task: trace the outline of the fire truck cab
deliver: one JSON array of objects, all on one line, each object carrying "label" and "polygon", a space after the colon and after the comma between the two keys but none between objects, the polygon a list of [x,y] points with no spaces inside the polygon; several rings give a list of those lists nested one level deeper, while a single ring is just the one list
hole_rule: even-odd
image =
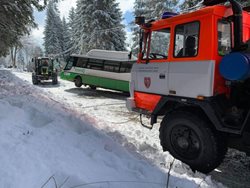
[{"label": "fire truck cab", "polygon": [[157,121],[158,117],[163,117],[160,127],[160,141],[164,151],[168,151],[176,158],[189,165],[192,169],[206,173],[211,171],[221,163],[227,151],[227,147],[235,148],[250,154],[250,34],[250,17],[249,8],[243,8],[234,0],[230,0],[228,5],[217,5],[225,1],[204,0],[204,7],[199,10],[182,14],[164,13],[161,20],[145,22],[144,17],[137,17],[136,21],[141,27],[138,61],[133,67],[131,73],[130,96],[127,100],[127,109],[151,117],[150,129]]}]

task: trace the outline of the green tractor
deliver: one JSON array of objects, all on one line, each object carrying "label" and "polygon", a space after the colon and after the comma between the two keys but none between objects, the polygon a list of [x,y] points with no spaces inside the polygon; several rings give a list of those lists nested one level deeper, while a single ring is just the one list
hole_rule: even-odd
[{"label": "green tractor", "polygon": [[52,84],[55,85],[58,83],[58,76],[57,69],[55,69],[54,62],[55,60],[51,58],[45,57],[40,57],[36,58],[33,58],[32,61],[35,65],[34,70],[32,74],[32,81],[34,85],[40,84],[39,83],[43,80],[52,80]]}]

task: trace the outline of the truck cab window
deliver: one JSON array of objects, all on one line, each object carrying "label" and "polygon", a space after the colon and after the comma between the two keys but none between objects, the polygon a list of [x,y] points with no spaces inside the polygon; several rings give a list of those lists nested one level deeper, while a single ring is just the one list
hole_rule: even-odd
[{"label": "truck cab window", "polygon": [[198,52],[199,34],[199,22],[194,22],[185,24],[179,25],[177,25],[175,29],[175,47],[174,56],[178,58],[185,57],[193,57],[197,56]]},{"label": "truck cab window", "polygon": [[219,20],[218,23],[218,51],[219,55],[223,56],[230,53],[231,51],[231,24],[228,22],[227,21]]},{"label": "truck cab window", "polygon": [[170,28],[166,28],[168,29],[164,29],[156,31],[152,31],[151,36],[150,46],[149,59],[167,59],[168,55],[170,40]]}]

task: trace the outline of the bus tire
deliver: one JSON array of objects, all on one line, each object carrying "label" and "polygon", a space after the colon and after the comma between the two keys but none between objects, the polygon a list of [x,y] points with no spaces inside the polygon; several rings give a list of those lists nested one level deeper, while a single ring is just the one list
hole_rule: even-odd
[{"label": "bus tire", "polygon": [[223,160],[227,150],[227,147],[221,139],[220,135],[211,129],[207,121],[202,119],[198,116],[188,112],[182,111],[178,111],[180,112],[175,112],[165,117],[161,123],[160,132],[160,140],[164,151],[169,151],[172,156],[176,158],[189,165],[192,170],[197,170],[204,173],[208,173],[217,167]]},{"label": "bus tire", "polygon": [[82,85],[82,80],[80,76],[78,76],[76,77],[74,82],[76,87],[81,87]]},{"label": "bus tire", "polygon": [[92,90],[96,90],[96,86],[91,85],[89,86]]}]

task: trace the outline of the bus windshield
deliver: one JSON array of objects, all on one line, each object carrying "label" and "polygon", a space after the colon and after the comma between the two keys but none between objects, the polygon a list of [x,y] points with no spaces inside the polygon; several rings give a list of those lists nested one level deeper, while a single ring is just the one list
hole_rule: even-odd
[{"label": "bus windshield", "polygon": [[70,70],[73,66],[75,58],[74,57],[70,57],[66,65],[64,70]]}]

